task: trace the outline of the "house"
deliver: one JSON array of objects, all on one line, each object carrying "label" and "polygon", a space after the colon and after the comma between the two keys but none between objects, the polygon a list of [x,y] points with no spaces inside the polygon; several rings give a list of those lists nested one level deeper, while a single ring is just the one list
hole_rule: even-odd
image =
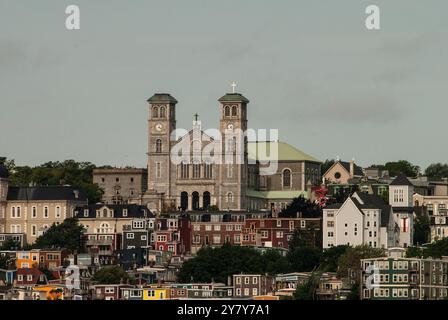
[{"label": "house", "polygon": [[38,285],[47,285],[48,283],[47,275],[37,268],[32,267],[34,268],[18,268],[16,276],[17,276],[15,286],[20,287],[31,288]]},{"label": "house", "polygon": [[132,286],[124,284],[96,284],[98,285],[93,285],[91,286],[92,294],[92,300],[122,300],[122,298],[121,294],[125,288],[131,288]]},{"label": "house", "polygon": [[33,250],[24,251],[26,250],[16,252],[16,265],[18,269],[25,268],[35,268],[39,266],[40,259],[39,258],[40,254],[40,250],[38,249],[31,249]]},{"label": "house", "polygon": [[446,300],[448,296],[448,256],[441,259],[426,258],[428,259],[395,257],[385,257],[383,258],[362,259],[361,262],[362,273],[361,278],[361,299],[366,300]]},{"label": "house", "polygon": [[310,277],[310,273],[306,272],[292,272],[294,273],[277,274],[274,279],[275,283],[274,286],[275,290],[275,294],[279,296],[292,296],[295,292],[298,287],[306,283]]},{"label": "house", "polygon": [[151,287],[144,287],[143,290],[143,300],[169,300],[170,298],[170,294],[171,292],[169,287],[168,287],[149,286]]},{"label": "house", "polygon": [[147,185],[147,169],[131,168],[113,168],[109,169],[93,169],[93,183],[98,185],[98,186],[103,192],[101,201],[106,204],[122,204],[139,203],[142,195],[146,191]]},{"label": "house", "polygon": [[364,173],[362,168],[355,164],[354,160],[349,161],[351,162],[346,162],[338,160],[323,174],[323,178],[326,183],[331,184],[340,184],[345,185],[349,184],[349,179],[359,178],[363,177]]},{"label": "house", "polygon": [[10,250],[18,250],[17,246],[21,248],[22,247],[27,243],[26,240],[26,234],[24,233],[1,233],[0,236],[0,247],[3,247],[7,242],[12,241],[17,245],[12,248],[7,248]]},{"label": "house", "polygon": [[296,218],[247,218],[241,233],[241,246],[257,246],[273,248],[283,248],[287,249],[295,230],[300,230],[308,242],[310,246],[321,247],[321,223],[322,219],[319,217],[314,217],[306,218],[301,216]]},{"label": "house", "polygon": [[430,226],[430,239],[427,241],[433,242],[444,238],[448,236],[448,195],[430,196],[425,196],[417,193],[413,195],[413,201],[415,208],[422,208],[422,214],[429,216]]},{"label": "house", "polygon": [[25,239],[28,244],[33,244],[37,238],[49,229],[53,224],[60,224],[67,218],[73,217],[75,207],[86,204],[87,200],[85,193],[81,190],[68,186],[52,186],[30,187],[14,187],[10,186],[8,189],[6,206],[5,227],[2,233],[6,232],[20,235],[27,234]]},{"label": "house", "polygon": [[414,186],[404,174],[400,174],[389,184],[389,204],[392,206],[394,214],[394,220],[399,229],[399,236],[397,240],[396,246],[406,247],[413,244],[414,215],[413,202]]},{"label": "house", "polygon": [[383,199],[376,195],[365,194],[360,192],[356,192],[343,203],[330,205],[323,209],[323,248],[325,249],[333,246],[344,245],[349,245],[353,246],[366,244],[372,247],[385,248],[395,246],[398,232],[396,226],[391,206],[385,203]]},{"label": "house", "polygon": [[274,289],[274,278],[270,276],[257,274],[236,274],[232,276],[233,289],[234,297],[240,298],[244,298],[257,296],[262,295],[267,295],[272,293]]}]

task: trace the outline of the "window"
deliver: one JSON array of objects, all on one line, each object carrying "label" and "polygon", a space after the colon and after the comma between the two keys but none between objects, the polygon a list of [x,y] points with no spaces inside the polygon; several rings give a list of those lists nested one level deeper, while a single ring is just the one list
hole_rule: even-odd
[{"label": "window", "polygon": [[233,203],[234,201],[233,193],[229,192],[227,195],[227,197],[226,202],[229,203]]},{"label": "window", "polygon": [[127,233],[126,236],[127,239],[134,239],[134,233]]},{"label": "window", "polygon": [[158,107],[153,107],[152,112],[152,117],[154,118],[158,118],[159,114],[158,109]]},{"label": "window", "polygon": [[184,179],[188,179],[189,177],[189,165],[185,163],[183,163],[179,166],[181,167],[181,178]]},{"label": "window", "polygon": [[300,223],[301,228],[305,228],[306,226],[306,220],[301,220]]},{"label": "window", "polygon": [[233,176],[233,168],[232,164],[227,164],[227,178],[232,178]]},{"label": "window", "polygon": [[230,115],[230,106],[225,106],[224,111],[224,115],[225,117],[229,117]]},{"label": "window", "polygon": [[162,141],[161,139],[157,139],[156,142],[156,153],[161,153],[162,151]]},{"label": "window", "polygon": [[163,107],[160,107],[160,118],[165,118],[166,116],[166,111],[165,107],[161,106]]},{"label": "window", "polygon": [[211,179],[213,178],[212,169],[212,164],[205,164],[204,169],[204,174],[206,179]]},{"label": "window", "polygon": [[127,217],[128,213],[128,210],[127,209],[123,209],[123,217]]},{"label": "window", "polygon": [[156,178],[161,178],[161,164],[160,162],[156,162]]},{"label": "window", "polygon": [[55,209],[55,218],[59,219],[60,217],[61,219],[61,207],[59,206],[58,205]]},{"label": "window", "polygon": [[16,218],[16,208],[15,207],[11,207],[11,218]]},{"label": "window", "polygon": [[283,231],[276,231],[276,238],[283,238]]},{"label": "window", "polygon": [[43,217],[45,218],[49,218],[49,210],[48,206],[45,206],[44,208]]},{"label": "window", "polygon": [[32,236],[36,236],[37,234],[37,227],[36,225],[32,225],[31,228],[31,232]]},{"label": "window", "polygon": [[244,280],[244,282],[246,285],[250,283],[250,278],[249,277],[245,277]]},{"label": "window", "polygon": [[37,218],[37,209],[34,205],[31,210],[31,214],[32,212],[31,217],[33,218]]},{"label": "window", "polygon": [[201,169],[200,171],[201,165],[199,164],[193,164],[193,178],[195,179],[199,179],[201,174]]},{"label": "window", "polygon": [[236,105],[232,106],[232,116],[237,116],[238,109]]},{"label": "window", "polygon": [[329,228],[334,227],[334,221],[327,221],[327,227],[331,227]]},{"label": "window", "polygon": [[257,296],[258,294],[258,289],[257,288],[253,288],[252,293],[253,296]]},{"label": "window", "polygon": [[253,277],[252,283],[255,285],[258,284],[258,278],[257,277]]},{"label": "window", "polygon": [[241,284],[241,277],[236,277],[236,284],[239,284],[237,285]]},{"label": "window", "polygon": [[287,169],[286,168],[283,172],[282,177],[283,183],[283,187],[290,187],[291,185],[291,170]]}]

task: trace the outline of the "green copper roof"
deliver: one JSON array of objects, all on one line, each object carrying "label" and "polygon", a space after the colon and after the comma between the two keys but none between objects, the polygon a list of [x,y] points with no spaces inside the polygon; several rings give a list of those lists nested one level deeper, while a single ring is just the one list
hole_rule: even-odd
[{"label": "green copper roof", "polygon": [[307,192],[305,191],[258,191],[250,189],[246,189],[246,196],[250,197],[268,199],[292,199],[301,196],[307,197]]},{"label": "green copper roof", "polygon": [[228,93],[222,97],[217,101],[221,102],[242,102],[249,103],[249,100],[239,93]]},{"label": "green copper roof", "polygon": [[176,99],[169,94],[165,93],[156,93],[150,98],[146,101],[153,103],[166,102],[175,103],[179,102]]},{"label": "green copper roof", "polygon": [[[322,162],[317,159],[303,152],[287,143],[278,141],[280,142],[248,142],[248,158],[253,160],[266,161],[271,159],[275,159],[274,155],[270,154],[271,147],[275,144],[277,145],[278,155],[278,161],[299,161]],[[265,150],[261,149],[260,150],[260,146],[265,148]],[[273,148],[272,152],[276,151]]]}]

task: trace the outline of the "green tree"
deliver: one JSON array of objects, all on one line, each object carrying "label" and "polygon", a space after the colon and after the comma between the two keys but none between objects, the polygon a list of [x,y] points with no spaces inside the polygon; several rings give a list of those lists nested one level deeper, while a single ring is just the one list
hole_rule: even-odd
[{"label": "green tree", "polygon": [[444,178],[448,177],[448,164],[435,163],[428,166],[425,171],[425,176],[434,180],[441,180],[439,179]]},{"label": "green tree", "polygon": [[348,296],[348,300],[360,300],[360,286],[359,282],[356,282],[352,284],[349,295]]},{"label": "green tree", "polygon": [[405,254],[407,258],[418,257],[422,257],[423,255],[423,250],[419,247],[413,246],[409,246],[406,248],[406,252]]},{"label": "green tree", "polygon": [[425,258],[430,257],[436,258],[440,258],[443,256],[448,256],[448,238],[444,238],[442,239],[434,242],[430,244],[423,249],[423,255]]},{"label": "green tree", "polygon": [[321,171],[322,175],[326,173],[331,166],[335,163],[335,160],[333,159],[326,159],[321,166]]},{"label": "green tree", "polygon": [[281,254],[278,250],[269,249],[263,253],[261,257],[262,259],[263,271],[271,275],[275,275],[281,273],[286,273],[290,271],[290,266],[287,258]]},{"label": "green tree", "polygon": [[321,260],[322,254],[321,250],[316,248],[308,247],[298,247],[288,252],[288,259],[292,270],[298,272],[306,272],[311,271],[315,269],[319,266]]},{"label": "green tree", "polygon": [[320,271],[321,270],[325,272],[337,272],[338,268],[338,262],[341,256],[345,254],[349,246],[345,245],[341,245],[337,246],[331,247],[323,251],[322,260],[320,267]]},{"label": "green tree", "polygon": [[294,300],[315,300],[315,293],[318,288],[321,276],[321,273],[317,272],[312,272],[310,276],[304,284],[297,287],[296,290],[293,295]]},{"label": "green tree", "polygon": [[420,215],[422,216],[417,217],[414,223],[414,243],[415,245],[424,244],[428,242],[430,237],[430,224],[429,217],[425,215]]},{"label": "green tree", "polygon": [[75,218],[67,218],[60,225],[53,224],[44,234],[37,238],[33,248],[63,248],[68,249],[74,251],[82,252],[82,242],[81,240],[83,232],[83,227],[78,224],[78,220]]},{"label": "green tree", "polygon": [[390,176],[396,176],[402,173],[409,177],[416,177],[421,169],[419,167],[405,160],[400,160],[398,161],[392,162],[388,162],[384,165],[384,169],[388,171]]},{"label": "green tree", "polygon": [[128,275],[124,269],[119,266],[113,265],[115,266],[108,266],[101,269],[94,274],[92,278],[92,281],[98,284],[115,284],[126,283],[128,280]]},{"label": "green tree", "polygon": [[[362,245],[354,247],[349,247],[344,254],[340,257],[338,261],[339,267],[337,272],[340,277],[346,277],[352,272],[359,274],[361,266],[361,259],[373,258],[382,257],[386,256],[386,251],[382,248],[373,248],[367,245]],[[357,277],[356,280],[360,280]]]},{"label": "green tree", "polygon": [[8,269],[6,270],[12,269],[16,266],[13,265],[15,264],[13,259],[11,259],[9,255],[0,255],[0,269]]},{"label": "green tree", "polygon": [[20,243],[16,241],[11,238],[10,238],[3,242],[3,243],[1,247],[0,246],[0,250],[6,250],[4,251],[11,250],[20,250],[21,248]]}]

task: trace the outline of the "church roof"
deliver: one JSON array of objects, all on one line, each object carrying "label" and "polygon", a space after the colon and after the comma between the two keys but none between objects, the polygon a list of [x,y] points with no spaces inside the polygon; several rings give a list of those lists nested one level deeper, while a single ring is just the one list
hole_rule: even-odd
[{"label": "church roof", "polygon": [[147,100],[147,102],[153,103],[164,102],[176,103],[178,102],[174,97],[167,93],[157,93]]},{"label": "church roof", "polygon": [[404,174],[399,174],[390,184],[390,185],[407,186],[413,186],[413,185]]},{"label": "church roof", "polygon": [[292,199],[301,196],[307,197],[307,192],[305,191],[259,191],[251,189],[247,189],[246,191],[246,195],[250,197],[266,199]]},{"label": "church roof", "polygon": [[242,102],[249,103],[249,100],[239,93],[228,93],[219,99],[217,100],[220,102]]},{"label": "church roof", "polygon": [[[248,158],[254,160],[268,161],[271,157],[270,152],[272,145],[277,144],[278,152],[278,161],[304,161],[317,162],[319,163],[322,162],[312,156],[307,154],[285,142],[248,142],[247,149],[248,147]],[[261,146],[265,147],[266,149],[259,152],[258,149]],[[260,155],[259,153],[263,153]],[[264,153],[268,155],[264,155]]]}]

